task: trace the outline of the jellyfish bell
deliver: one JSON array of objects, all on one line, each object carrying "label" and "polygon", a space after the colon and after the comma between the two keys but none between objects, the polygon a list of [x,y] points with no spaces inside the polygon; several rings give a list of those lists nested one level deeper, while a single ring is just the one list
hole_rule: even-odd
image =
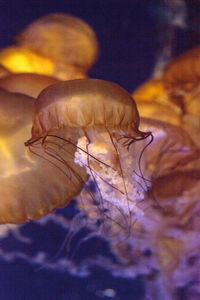
[{"label": "jellyfish bell", "polygon": [[57,78],[61,80],[69,80],[78,78],[82,78],[86,77],[85,73],[79,68],[75,66],[63,63],[59,65],[55,64],[51,59],[42,56],[29,49],[17,46],[13,46],[2,49],[0,52],[0,64],[5,68],[11,73],[33,73],[43,75],[52,76]]},{"label": "jellyfish bell", "polygon": [[[78,194],[82,187],[83,183],[77,174],[81,174],[81,179],[87,181],[87,176],[83,168],[74,163],[74,151],[73,147],[68,146],[68,156],[61,150],[62,156],[68,164],[68,169],[61,170],[63,164],[58,162],[55,163],[53,159],[46,160],[42,158],[37,148],[37,155],[30,153],[24,145],[24,141],[28,138],[31,129],[33,108],[35,99],[21,94],[10,93],[4,90],[0,89],[0,113],[1,117],[0,142],[0,163],[1,167],[0,182],[0,224],[9,223],[18,224],[26,221],[39,219],[43,216],[51,212],[55,209],[67,205],[72,198]],[[57,150],[56,145],[54,150]]]},{"label": "jellyfish bell", "polygon": [[48,86],[56,83],[60,81],[59,80],[55,78],[49,76],[37,74],[29,73],[21,73],[17,74],[12,74],[1,79],[0,80],[0,87],[5,89],[6,90],[13,93],[19,93],[27,95],[36,98],[42,90]]},{"label": "jellyfish bell", "polygon": [[38,54],[48,58],[57,63],[73,65],[78,67],[83,70],[87,70],[93,64],[96,59],[98,51],[98,46],[96,37],[94,32],[87,23],[76,17],[67,14],[55,13],[43,17],[35,21],[19,34],[16,39],[18,44],[31,50]]},{"label": "jellyfish bell", "polygon": [[199,74],[200,52],[200,45],[194,48],[187,51],[171,61],[166,67],[163,73],[163,79],[165,87],[169,95],[169,99],[173,102],[181,106],[183,110],[183,114],[187,113],[187,108],[188,96],[190,97],[191,94],[199,94]]},{"label": "jellyfish bell", "polygon": [[[109,214],[119,213],[129,214],[131,210],[137,210],[135,201],[142,196],[142,192],[134,180],[134,170],[138,169],[138,159],[145,144],[134,142],[147,139],[151,132],[141,132],[139,129],[139,117],[136,105],[132,97],[122,88],[116,84],[98,79],[81,79],[71,81],[61,82],[51,86],[42,91],[35,103],[35,113],[32,130],[32,138],[25,144],[31,148],[39,141],[44,149],[49,138],[57,138],[58,144],[64,140],[62,135],[65,130],[66,149],[70,143],[77,145],[76,158],[76,162],[86,167],[88,173],[95,184],[97,192],[95,199],[98,204],[99,208],[102,212],[109,211]],[[53,133],[56,129],[58,133],[58,137]],[[91,201],[95,200],[91,197]],[[115,215],[115,222],[117,218]]]},{"label": "jellyfish bell", "polygon": [[181,92],[188,92],[192,90],[196,85],[199,81],[199,67],[198,67],[200,60],[200,46],[198,46],[194,48],[187,51],[171,61],[166,67],[164,71],[163,76],[164,83],[166,87],[169,91],[177,90]]},{"label": "jellyfish bell", "polygon": [[[10,134],[14,135],[20,128],[30,120],[30,113],[33,109],[33,103],[34,99],[30,97],[28,97],[22,94],[23,95],[19,95],[12,93],[10,93],[5,90],[1,88],[0,89],[0,132],[1,138],[5,138],[6,137]],[[19,107],[21,107],[21,112],[19,111]],[[22,113],[23,115],[24,113],[23,118],[22,117]]]}]

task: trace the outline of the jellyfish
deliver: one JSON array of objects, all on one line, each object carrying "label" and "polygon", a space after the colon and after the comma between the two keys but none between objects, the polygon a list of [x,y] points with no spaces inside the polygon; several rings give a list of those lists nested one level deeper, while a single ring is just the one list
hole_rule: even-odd
[{"label": "jellyfish", "polygon": [[97,58],[98,48],[97,39],[94,32],[87,23],[76,17],[67,14],[55,13],[43,17],[35,21],[19,34],[16,39],[18,44],[42,56],[50,59],[54,62],[58,69],[68,65],[71,66],[75,66],[81,70],[86,71],[90,68]]},{"label": "jellyfish", "polygon": [[200,58],[200,47],[198,46],[194,48],[187,51],[171,61],[166,67],[163,74],[164,83],[167,89],[171,92],[176,91],[183,94],[184,93],[191,91],[197,85],[199,81],[199,70],[198,65]]},{"label": "jellyfish", "polygon": [[[33,151],[36,145],[40,144],[46,154],[53,155],[50,148],[49,153],[44,150],[48,147],[49,140],[53,140],[58,146],[64,142],[66,151],[71,144],[76,146],[76,163],[86,168],[91,180],[95,184],[96,193],[94,197],[87,189],[89,201],[95,203],[99,210],[101,216],[105,216],[117,223],[120,218],[120,226],[126,227],[127,218],[123,216],[129,214],[140,213],[136,202],[139,202],[143,196],[143,190],[138,182],[142,181],[141,177],[135,174],[140,172],[139,160],[144,145],[143,141],[148,138],[151,134],[150,132],[141,132],[139,129],[139,117],[136,105],[132,97],[122,88],[116,84],[98,79],[78,79],[70,81],[61,82],[51,86],[43,90],[38,97],[35,103],[35,115],[32,130],[32,137],[25,144]],[[62,160],[61,155],[57,154],[55,158]],[[83,202],[83,207],[86,201],[84,197]]]},{"label": "jellyfish", "polygon": [[177,58],[174,59],[166,68],[163,74],[163,80],[167,91],[169,95],[169,99],[173,102],[178,102],[182,110],[182,121],[181,125],[191,136],[196,144],[200,147],[199,139],[200,119],[200,109],[199,102],[200,88],[200,84],[198,72],[198,66],[200,54],[200,47],[198,46],[184,53]]},{"label": "jellyfish", "polygon": [[0,52],[0,64],[7,69],[12,73],[33,73],[51,76],[55,77],[62,80],[69,80],[78,78],[82,78],[86,77],[85,73],[81,70],[75,66],[62,64],[58,69],[57,65],[50,59],[42,56],[28,49],[22,47],[16,46],[13,46],[2,49]]},{"label": "jellyfish", "polygon": [[27,95],[36,98],[42,90],[48,86],[56,83],[60,81],[59,80],[55,78],[49,76],[37,74],[29,73],[20,73],[18,74],[12,74],[1,79],[0,80],[0,87],[5,89],[10,92],[19,93]]},{"label": "jellyfish", "polygon": [[[54,162],[53,158],[43,159],[42,155],[37,148],[37,155],[28,151],[23,142],[29,137],[32,121],[32,116],[35,99],[22,94],[16,94],[0,89],[0,163],[1,167],[0,182],[0,224],[8,223],[19,224],[31,220],[36,220],[60,207],[67,205],[73,197],[78,194],[87,178],[84,168],[74,163],[74,148],[69,145],[68,150],[68,155],[60,149],[65,163],[68,167],[63,170],[62,163]],[[53,150],[57,151],[57,145]]]}]

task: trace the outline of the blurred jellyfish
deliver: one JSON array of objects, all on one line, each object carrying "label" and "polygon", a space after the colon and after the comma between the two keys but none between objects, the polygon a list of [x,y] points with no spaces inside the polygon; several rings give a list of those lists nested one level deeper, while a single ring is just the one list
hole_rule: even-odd
[{"label": "blurred jellyfish", "polygon": [[45,16],[33,22],[16,37],[17,41],[19,45],[28,49],[38,54],[51,60],[55,65],[58,72],[64,72],[64,67],[66,70],[68,65],[76,67],[81,71],[87,71],[93,64],[97,58],[98,50],[98,43],[94,32],[87,23],[76,17],[70,15],[59,13],[58,13]]},{"label": "blurred jellyfish", "polygon": [[[157,256],[158,262],[165,277],[168,288],[172,290],[173,287],[188,286],[189,290],[199,292],[200,276],[199,271],[200,261],[199,250],[200,252],[199,231],[200,227],[199,216],[200,211],[199,194],[200,169],[198,164],[194,169],[182,171],[175,171],[169,174],[159,177],[152,182],[152,186],[149,194],[149,198],[153,197],[159,200],[160,205],[164,208],[165,216],[162,220],[154,233],[154,250]],[[188,295],[187,299],[191,299]]]},{"label": "blurred jellyfish", "polygon": [[138,109],[141,116],[166,122],[170,123],[174,125],[181,125],[181,109],[170,101],[168,94],[163,83],[162,79],[150,79],[140,86],[133,92],[133,96],[137,104]]},{"label": "blurred jellyfish", "polygon": [[[137,204],[143,197],[143,190],[138,182],[142,180],[141,176],[135,175],[141,171],[139,162],[142,150],[145,144],[143,142],[135,143],[140,140],[144,140],[152,133],[148,132],[144,133],[139,130],[139,115],[133,98],[121,87],[113,83],[95,79],[81,79],[56,84],[49,87],[42,91],[35,104],[35,115],[32,130],[32,137],[26,144],[31,150],[35,150],[35,145],[40,144],[46,155],[54,155],[54,159],[63,160],[61,153],[52,153],[49,144],[49,140],[56,144],[59,149],[65,143],[64,149],[67,153],[69,145],[74,145],[76,148],[76,162],[82,166],[86,167],[87,171],[95,185],[96,192],[95,197],[88,193],[89,202],[95,202],[102,217],[108,214],[108,218],[117,224],[127,229],[127,220],[133,221],[125,216],[143,213],[137,208]],[[86,201],[83,197],[83,206]],[[49,150],[45,151],[48,146]]]},{"label": "blurred jellyfish", "polygon": [[[1,169],[0,182],[0,193],[1,197],[0,208],[0,223],[21,223],[30,220],[38,219],[51,212],[56,208],[65,206],[72,198],[78,194],[83,184],[83,180],[87,180],[87,176],[83,168],[74,163],[74,147],[68,146],[68,155],[60,149],[63,157],[68,165],[67,169],[61,171],[62,163],[52,161],[50,157],[46,160],[42,158],[42,155],[38,150],[36,155],[31,154],[24,145],[24,141],[28,138],[32,123],[32,115],[34,102],[33,98],[20,94],[13,94],[1,89],[0,94],[0,153],[1,151],[0,160]],[[58,146],[52,144],[52,148],[56,151]],[[82,182],[79,178],[75,173],[81,174]]]},{"label": "blurred jellyfish", "polygon": [[21,73],[19,74],[12,74],[1,79],[0,80],[0,87],[10,92],[23,94],[36,98],[42,90],[48,86],[56,83],[60,81],[59,80],[55,78],[49,76],[36,74],[28,73]]},{"label": "blurred jellyfish", "polygon": [[40,55],[28,49],[22,47],[12,46],[11,47],[5,48],[0,51],[0,63],[12,73],[33,73],[51,76],[55,77],[62,80],[69,80],[79,78],[84,78],[85,74],[75,66],[67,65],[62,64],[62,70],[57,70],[57,66],[48,58]]},{"label": "blurred jellyfish", "polygon": [[164,71],[163,76],[164,83],[168,91],[173,94],[175,92],[181,94],[179,95],[183,95],[195,88],[197,84],[198,86],[199,80],[199,71],[200,51],[200,47],[198,46],[182,54],[178,57],[172,60],[166,67]]},{"label": "blurred jellyfish", "polygon": [[178,103],[182,110],[182,126],[191,136],[197,145],[200,147],[199,139],[200,119],[200,107],[199,102],[200,88],[199,71],[198,67],[200,55],[200,47],[196,47],[184,53],[177,58],[174,59],[166,68],[163,74],[163,80],[170,99],[173,103]]}]

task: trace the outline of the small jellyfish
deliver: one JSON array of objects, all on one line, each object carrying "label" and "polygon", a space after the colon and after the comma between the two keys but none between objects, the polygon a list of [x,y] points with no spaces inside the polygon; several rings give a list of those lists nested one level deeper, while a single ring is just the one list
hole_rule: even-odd
[{"label": "small jellyfish", "polygon": [[84,78],[86,75],[78,68],[76,66],[63,64],[58,68],[56,64],[50,59],[42,56],[28,49],[22,47],[14,46],[10,46],[12,47],[5,48],[0,51],[0,63],[4,67],[8,69],[12,73],[33,73],[51,76],[55,77],[62,80],[69,80],[79,78]]},{"label": "small jellyfish", "polygon": [[33,51],[38,54],[51,59],[55,64],[60,66],[65,65],[70,65],[75,66],[85,71],[89,69],[97,58],[98,50],[98,45],[96,35],[89,25],[79,18],[67,14],[55,13],[43,17],[35,21],[19,34],[16,39],[19,45]]},{"label": "small jellyfish", "polygon": [[[29,220],[39,219],[43,216],[51,212],[56,208],[62,207],[68,204],[71,199],[78,194],[87,178],[84,168],[74,163],[74,148],[69,145],[67,154],[61,149],[62,156],[68,168],[63,171],[61,162],[55,161],[50,156],[47,160],[42,158],[43,154],[36,148],[37,155],[30,153],[24,145],[24,141],[28,138],[32,124],[32,116],[34,103],[35,99],[21,94],[16,94],[10,93],[0,88],[0,164],[1,168],[0,181],[0,224],[7,223],[19,224]],[[57,146],[51,145],[55,152],[57,151]]]},{"label": "small jellyfish", "polygon": [[[49,154],[53,155],[50,149],[49,140],[58,145],[65,143],[66,145],[62,146],[66,151],[71,144],[76,146],[76,163],[86,168],[91,180],[95,183],[96,193],[95,197],[91,196],[91,201],[96,203],[102,216],[108,213],[108,217],[117,223],[120,217],[120,225],[127,229],[127,219],[125,215],[133,214],[139,211],[136,202],[141,200],[143,196],[143,190],[138,182],[142,181],[141,176],[135,175],[141,171],[139,162],[142,151],[145,146],[143,142],[135,143],[139,141],[143,141],[152,134],[149,132],[141,132],[139,129],[139,116],[136,105],[132,97],[122,88],[116,84],[98,79],[81,79],[63,82],[51,86],[42,91],[35,103],[35,113],[32,130],[32,137],[26,144],[32,150],[40,143],[41,147],[48,156],[46,149],[49,144]],[[56,158],[62,160],[62,156],[58,152]],[[83,206],[86,200],[83,199]]]},{"label": "small jellyfish", "polygon": [[42,90],[48,86],[56,83],[60,81],[59,80],[55,78],[49,76],[37,74],[29,73],[20,73],[18,74],[12,74],[1,79],[0,80],[0,87],[10,92],[23,94],[36,98]]}]

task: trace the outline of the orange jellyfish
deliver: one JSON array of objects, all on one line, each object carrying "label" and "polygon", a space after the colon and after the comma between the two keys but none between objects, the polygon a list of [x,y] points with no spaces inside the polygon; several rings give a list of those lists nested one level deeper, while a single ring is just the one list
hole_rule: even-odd
[{"label": "orange jellyfish", "polygon": [[182,93],[191,91],[199,82],[199,73],[200,51],[200,46],[194,48],[187,51],[171,61],[166,67],[163,74],[164,83],[167,89],[170,91],[176,90]]},{"label": "orange jellyfish", "polygon": [[182,106],[182,122],[181,126],[190,134],[196,144],[200,147],[199,139],[200,119],[200,107],[199,103],[200,87],[199,72],[200,52],[200,48],[199,46],[186,52],[181,55],[173,60],[169,64],[164,71],[163,76],[164,83],[170,99],[174,102],[178,100],[179,104],[182,103],[180,106]]},{"label": "orange jellyfish", "polygon": [[[52,153],[48,142],[52,140],[59,146],[65,142],[65,146],[62,146],[66,151],[71,144],[77,147],[75,155],[77,163],[86,167],[88,173],[95,184],[97,192],[95,199],[97,205],[102,213],[106,215],[106,210],[109,211],[109,218],[117,222],[118,217],[123,219],[120,225],[124,222],[125,229],[127,226],[127,219],[123,216],[138,210],[136,204],[143,196],[143,191],[138,183],[142,176],[136,176],[135,171],[140,172],[139,163],[141,152],[144,147],[144,143],[135,143],[145,139],[152,134],[149,132],[141,132],[139,129],[139,117],[136,105],[132,97],[122,88],[116,84],[102,80],[92,79],[80,79],[76,80],[63,82],[50,86],[42,91],[35,103],[35,113],[32,130],[32,137],[26,144],[33,152],[37,145],[40,145],[46,155],[54,155],[55,159],[63,160],[61,154],[56,154]],[[45,151],[48,146],[49,151]],[[94,201],[93,196],[90,200]],[[133,177],[137,177],[137,181]]]},{"label": "orange jellyfish", "polygon": [[8,69],[12,73],[33,73],[51,76],[55,77],[62,80],[69,80],[79,78],[84,78],[85,76],[84,72],[75,66],[71,65],[65,65],[63,64],[58,68],[56,64],[50,59],[42,56],[28,49],[22,47],[14,46],[10,46],[12,47],[5,48],[0,51],[0,63],[4,67]]},{"label": "orange jellyfish", "polygon": [[169,94],[171,101],[178,104],[182,107],[183,114],[187,113],[187,104],[193,96],[199,94],[199,74],[200,52],[200,45],[182,54],[178,57],[172,60],[166,67],[163,73],[163,79],[165,87]]},{"label": "orange jellyfish", "polygon": [[98,45],[95,33],[94,32],[87,23],[76,17],[70,15],[59,13],[58,13],[45,16],[35,21],[19,34],[16,39],[19,45],[37,53],[37,54],[50,59],[54,62],[58,70],[60,67],[63,71],[63,65],[66,69],[68,65],[76,67],[81,70],[86,71],[90,68],[97,58],[98,50]]},{"label": "orange jellyfish", "polygon": [[10,92],[19,93],[27,95],[36,98],[42,90],[48,86],[56,83],[60,81],[59,80],[55,78],[49,76],[37,74],[27,73],[21,73],[17,74],[12,74],[1,79],[0,80],[0,87]]},{"label": "orange jellyfish", "polygon": [[[35,99],[21,94],[16,94],[10,93],[0,88],[0,163],[1,167],[0,182],[0,224],[7,223],[19,224],[29,220],[33,220],[38,219],[51,212],[55,209],[67,205],[72,198],[78,194],[87,178],[84,168],[74,163],[74,154],[75,150],[73,146],[69,145],[67,155],[62,149],[59,149],[65,162],[68,167],[63,169],[63,163],[54,160],[50,156],[47,160],[42,158],[42,153],[37,149],[37,155],[31,154],[24,145],[24,141],[28,138],[32,124],[32,116],[34,103]],[[51,145],[55,152],[57,151],[57,145]]]}]

